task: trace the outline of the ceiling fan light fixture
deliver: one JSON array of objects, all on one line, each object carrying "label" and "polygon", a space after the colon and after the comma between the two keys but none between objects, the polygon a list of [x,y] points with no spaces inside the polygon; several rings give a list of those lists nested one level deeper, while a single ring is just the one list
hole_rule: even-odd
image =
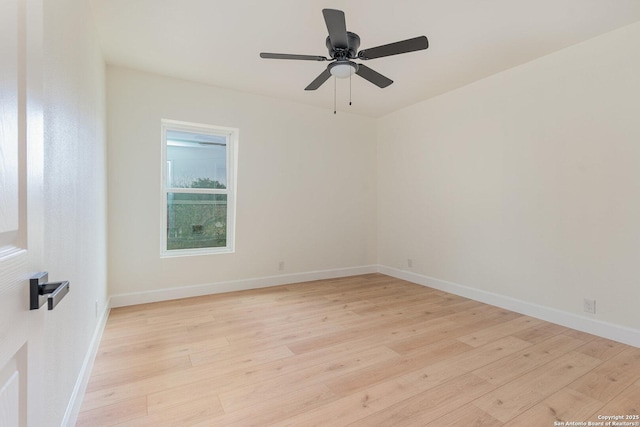
[{"label": "ceiling fan light fixture", "polygon": [[325,43],[329,53],[329,58],[322,56],[274,53],[260,52],[260,58],[315,61],[331,61],[325,69],[306,87],[304,91],[311,91],[316,90],[332,76],[344,79],[349,78],[354,74],[381,88],[386,88],[394,81],[362,64],[357,64],[350,60],[367,60],[385,57],[427,49],[429,44],[425,35],[359,51],[360,38],[357,34],[347,31],[344,12],[336,9],[322,9],[323,14],[328,33]]},{"label": "ceiling fan light fixture", "polygon": [[336,62],[329,65],[329,70],[332,75],[337,78],[347,78],[351,76],[356,73],[357,69],[357,64],[353,62],[349,61],[345,61],[343,62]]}]

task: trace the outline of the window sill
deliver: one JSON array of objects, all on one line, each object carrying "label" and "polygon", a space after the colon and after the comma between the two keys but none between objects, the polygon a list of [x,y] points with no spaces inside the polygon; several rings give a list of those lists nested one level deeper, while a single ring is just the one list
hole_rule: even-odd
[{"label": "window sill", "polygon": [[167,251],[162,251],[159,258],[174,258],[178,257],[199,256],[207,255],[228,254],[235,253],[235,250],[233,248],[226,247],[222,248],[206,248],[173,250]]}]

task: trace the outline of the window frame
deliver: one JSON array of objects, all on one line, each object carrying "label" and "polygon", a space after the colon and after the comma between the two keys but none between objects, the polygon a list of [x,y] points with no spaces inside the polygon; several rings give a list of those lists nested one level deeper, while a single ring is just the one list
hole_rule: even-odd
[{"label": "window frame", "polygon": [[[235,252],[236,210],[236,203],[237,155],[239,136],[239,129],[235,128],[166,119],[161,119],[161,180],[160,184],[161,196],[161,205],[160,210],[161,214],[160,253],[161,258],[219,254]],[[167,186],[167,131],[179,131],[226,137],[226,175],[227,183],[225,189],[194,188],[179,188]],[[168,239],[168,193],[197,194],[227,194],[226,246],[222,247],[179,249],[167,249]]]}]

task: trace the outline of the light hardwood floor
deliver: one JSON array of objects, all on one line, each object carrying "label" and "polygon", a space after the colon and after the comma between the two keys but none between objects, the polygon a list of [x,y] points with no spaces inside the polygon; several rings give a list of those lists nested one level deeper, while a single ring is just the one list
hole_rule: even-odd
[{"label": "light hardwood floor", "polygon": [[552,426],[558,421],[597,422],[599,416],[624,415],[632,418],[640,413],[640,353],[639,349],[383,275],[375,274],[112,309],[76,426],[330,426]]}]

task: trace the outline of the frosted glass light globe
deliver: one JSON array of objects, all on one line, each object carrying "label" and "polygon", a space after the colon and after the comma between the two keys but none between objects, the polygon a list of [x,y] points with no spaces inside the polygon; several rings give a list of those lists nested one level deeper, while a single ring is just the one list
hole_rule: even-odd
[{"label": "frosted glass light globe", "polygon": [[338,63],[330,68],[330,73],[337,78],[347,78],[354,74],[356,70],[355,64],[350,62],[348,63],[344,63],[342,64]]}]

